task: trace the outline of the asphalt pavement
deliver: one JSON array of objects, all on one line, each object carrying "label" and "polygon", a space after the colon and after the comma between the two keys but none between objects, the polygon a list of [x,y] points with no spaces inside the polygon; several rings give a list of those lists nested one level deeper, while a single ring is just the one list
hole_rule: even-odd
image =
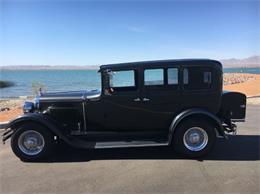
[{"label": "asphalt pavement", "polygon": [[79,150],[66,147],[58,150],[54,158],[46,162],[34,163],[25,163],[21,161],[12,153],[9,141],[4,145],[0,144],[0,193],[260,193],[260,106],[247,106],[247,118],[245,123],[238,123],[238,135],[234,136],[230,136],[229,140],[219,139],[213,151],[206,157],[196,160],[184,159],[177,155],[169,147],[136,148],[120,149]]}]

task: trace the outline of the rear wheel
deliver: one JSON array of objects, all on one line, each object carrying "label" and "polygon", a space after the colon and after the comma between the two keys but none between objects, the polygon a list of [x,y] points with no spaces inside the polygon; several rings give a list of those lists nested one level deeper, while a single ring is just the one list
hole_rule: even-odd
[{"label": "rear wheel", "polygon": [[12,149],[16,156],[20,158],[23,161],[36,161],[41,160],[47,157],[51,154],[54,143],[54,137],[50,131],[42,125],[34,123],[27,123],[18,128],[13,135],[11,141],[11,145]]},{"label": "rear wheel", "polygon": [[173,142],[173,146],[176,152],[190,158],[200,157],[208,154],[209,152],[213,147],[215,143],[216,137],[216,133],[213,125],[207,121],[197,118],[193,118],[184,121],[178,126],[175,133],[174,132]]}]

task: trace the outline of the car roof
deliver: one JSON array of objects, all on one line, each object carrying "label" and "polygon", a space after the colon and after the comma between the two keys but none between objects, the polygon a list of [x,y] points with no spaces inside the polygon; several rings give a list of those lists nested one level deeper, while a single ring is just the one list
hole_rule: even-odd
[{"label": "car roof", "polygon": [[222,66],[220,62],[216,60],[208,59],[169,59],[167,60],[162,60],[146,61],[130,62],[122,63],[110,64],[102,65],[100,66],[100,70],[105,69],[110,69],[117,68],[115,69],[133,68],[141,66],[152,67],[158,65],[166,65],[164,66],[171,65],[195,65],[193,66],[200,65],[211,65],[220,66],[218,67],[222,68]]}]

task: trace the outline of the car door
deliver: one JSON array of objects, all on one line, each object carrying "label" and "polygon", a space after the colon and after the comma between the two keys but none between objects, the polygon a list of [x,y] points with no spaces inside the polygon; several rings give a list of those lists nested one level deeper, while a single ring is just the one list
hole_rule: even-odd
[{"label": "car door", "polygon": [[112,69],[111,71],[112,77],[109,82],[110,88],[110,93],[103,96],[103,100],[105,107],[105,124],[107,129],[114,130],[138,130],[143,129],[143,123],[142,123],[144,111],[142,110],[141,105],[142,103],[140,97],[140,85],[138,77],[140,73],[140,68],[134,68],[132,69],[126,69],[122,70]]},{"label": "car door", "polygon": [[143,76],[142,90],[141,95],[142,93],[142,102],[143,102],[142,106],[145,111],[146,109],[146,114],[147,121],[143,121],[152,129],[168,131],[170,125],[179,108],[180,98],[179,75],[179,70],[177,66],[163,66],[157,65],[159,66],[150,66],[144,67],[142,72]]}]

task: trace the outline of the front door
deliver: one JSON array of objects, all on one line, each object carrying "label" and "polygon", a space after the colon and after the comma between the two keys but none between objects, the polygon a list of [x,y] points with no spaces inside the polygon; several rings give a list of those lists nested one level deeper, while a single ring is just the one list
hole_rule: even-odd
[{"label": "front door", "polygon": [[142,119],[144,115],[143,110],[142,112],[141,106],[142,102],[140,96],[140,85],[138,77],[139,73],[139,67],[134,69],[116,70],[111,70],[110,75],[111,75],[109,83],[109,92],[103,95],[103,100],[105,107],[105,124],[107,129],[114,130],[140,130],[143,128]]}]

